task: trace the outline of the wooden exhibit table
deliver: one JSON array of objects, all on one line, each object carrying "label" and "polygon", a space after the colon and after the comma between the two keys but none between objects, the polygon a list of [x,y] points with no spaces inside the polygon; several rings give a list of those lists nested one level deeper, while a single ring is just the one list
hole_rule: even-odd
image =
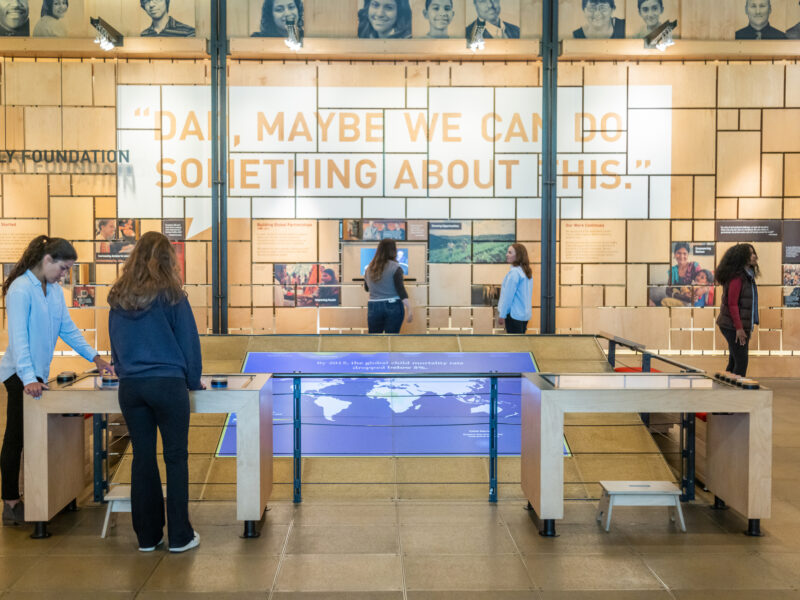
[{"label": "wooden exhibit table", "polygon": [[748,534],[760,535],[760,519],[769,517],[771,505],[772,421],[772,393],[769,389],[745,390],[720,382],[701,374],[581,374],[563,375],[526,373],[522,379],[521,482],[524,495],[542,523],[540,534],[548,536],[555,535],[555,520],[564,517],[564,475],[563,438],[565,413],[708,413],[707,430],[707,471],[704,483],[713,494],[749,519]]},{"label": "wooden exhibit table", "polygon": [[[47,537],[47,521],[76,499],[84,491],[84,434],[83,413],[119,413],[118,386],[102,387],[102,377],[87,373],[68,383],[47,382],[50,387],[39,400],[26,395],[24,401],[24,437],[26,444],[24,457],[25,521],[36,523],[34,537]],[[236,495],[237,501],[237,519],[244,522],[244,537],[258,537],[256,525],[262,517],[272,490],[273,426],[271,375],[263,374],[227,374],[227,388],[212,388],[209,375],[202,378],[207,390],[190,392],[190,410],[194,413],[237,413]]]}]

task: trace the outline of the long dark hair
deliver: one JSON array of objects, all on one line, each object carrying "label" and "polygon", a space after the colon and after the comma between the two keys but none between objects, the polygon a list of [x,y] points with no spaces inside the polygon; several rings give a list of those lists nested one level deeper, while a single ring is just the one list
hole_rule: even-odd
[{"label": "long dark hair", "polygon": [[[392,34],[387,37],[391,38],[411,38],[412,15],[409,0],[395,0],[397,8],[397,18],[394,25]],[[358,38],[375,38],[379,37],[369,21],[368,11],[371,0],[364,0],[363,8],[358,11]]]},{"label": "long dark hair", "polygon": [[53,260],[70,261],[77,260],[77,252],[70,242],[62,238],[52,238],[45,235],[40,235],[32,240],[27,247],[19,261],[15,265],[2,286],[2,294],[4,298],[14,280],[25,273],[29,269],[34,269],[48,254]]},{"label": "long dark hair", "polygon": [[[285,37],[286,33],[278,29],[275,24],[273,14],[274,0],[264,0],[262,7],[260,26],[259,37]],[[296,25],[301,32],[303,31],[303,5],[302,0],[293,0],[298,12]]]},{"label": "long dark hair", "polygon": [[[745,243],[740,243],[729,248],[724,254],[716,268],[715,275],[717,282],[724,286],[728,284],[734,278],[740,276],[749,265],[751,254],[755,253],[755,249],[751,244]],[[757,265],[752,268],[755,277],[760,276],[760,271]]]},{"label": "long dark hair", "polygon": [[396,260],[397,254],[396,242],[392,239],[382,239],[379,243],[375,254],[368,266],[365,273],[374,281],[380,279],[387,263],[391,260]]},{"label": "long dark hair", "polygon": [[143,234],[124,264],[122,273],[109,292],[108,302],[111,307],[126,310],[145,310],[159,297],[163,297],[169,304],[179,304],[186,296],[181,283],[180,274],[175,251],[166,236],[158,232],[151,231]]},{"label": "long dark hair", "polygon": [[528,253],[526,247],[520,243],[515,243],[511,244],[515,251],[516,259],[511,265],[521,267],[528,279],[532,278],[532,270],[530,266]]}]

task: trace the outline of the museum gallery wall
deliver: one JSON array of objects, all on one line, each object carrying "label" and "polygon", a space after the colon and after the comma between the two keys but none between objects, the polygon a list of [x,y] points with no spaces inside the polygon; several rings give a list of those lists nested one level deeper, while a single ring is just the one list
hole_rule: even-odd
[{"label": "museum gallery wall", "polygon": [[[233,333],[315,333],[364,332],[366,321],[362,271],[378,238],[396,239],[417,318],[403,332],[493,332],[492,305],[504,273],[503,250],[514,240],[525,244],[536,264],[540,256],[540,70],[538,64],[298,63],[235,61],[230,65],[229,319]],[[611,331],[661,350],[695,351],[725,348],[713,329],[721,291],[713,286],[713,267],[729,245],[741,240],[755,243],[763,270],[759,295],[763,313],[755,347],[768,352],[800,351],[800,252],[800,65],[790,62],[731,63],[561,64],[559,70],[559,243],[557,331],[569,333]],[[0,262],[8,269],[30,237],[43,232],[73,240],[80,258],[65,284],[74,319],[101,351],[108,349],[106,295],[125,257],[143,231],[162,231],[174,242],[201,332],[210,324],[210,216],[207,61],[6,60],[2,63]],[[534,307],[539,303],[537,263]],[[536,307],[530,331],[539,326]]]}]

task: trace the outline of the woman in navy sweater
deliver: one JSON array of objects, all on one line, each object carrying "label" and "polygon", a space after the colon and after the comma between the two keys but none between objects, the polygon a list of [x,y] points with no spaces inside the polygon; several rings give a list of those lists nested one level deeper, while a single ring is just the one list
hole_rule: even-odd
[{"label": "woman in navy sweater", "polygon": [[170,552],[182,552],[199,545],[199,536],[190,525],[188,513],[188,470],[189,390],[204,389],[201,380],[202,365],[199,338],[194,317],[181,283],[175,252],[165,235],[150,231],[142,236],[124,265],[122,274],[110,291],[108,301],[110,306],[109,329],[113,361],[119,378],[119,403],[129,429],[134,453],[131,480],[132,521],[142,552],[152,551],[163,542],[164,501],[156,457],[157,429],[161,432],[167,479],[167,518]]}]

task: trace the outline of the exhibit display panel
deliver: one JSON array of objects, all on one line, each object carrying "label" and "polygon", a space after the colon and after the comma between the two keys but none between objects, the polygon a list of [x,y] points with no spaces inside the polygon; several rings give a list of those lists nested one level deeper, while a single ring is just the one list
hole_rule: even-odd
[{"label": "exhibit display panel", "polygon": [[[27,443],[24,455],[24,471],[26,496],[25,521],[45,523],[84,491],[84,438],[83,413],[119,413],[118,384],[104,384],[103,377],[86,373],[69,382],[50,381],[41,398],[26,397],[24,401],[24,432]],[[211,376],[202,376],[206,389],[189,392],[191,413],[225,413],[236,411],[242,418],[239,424],[236,446],[236,512],[238,520],[249,522],[260,521],[273,486],[272,429],[272,387],[269,375],[259,374],[249,375],[227,374],[227,386],[223,388],[212,385]]]},{"label": "exhibit display panel", "polygon": [[682,413],[707,412],[705,487],[751,521],[769,517],[771,509],[772,417],[772,393],[769,389],[745,390],[720,382],[700,374],[568,374],[529,374],[523,379],[522,400],[522,487],[527,499],[542,520],[563,519],[564,481],[564,458],[554,450],[563,432],[566,415],[573,413],[633,413],[638,419],[638,413],[673,412]]}]

